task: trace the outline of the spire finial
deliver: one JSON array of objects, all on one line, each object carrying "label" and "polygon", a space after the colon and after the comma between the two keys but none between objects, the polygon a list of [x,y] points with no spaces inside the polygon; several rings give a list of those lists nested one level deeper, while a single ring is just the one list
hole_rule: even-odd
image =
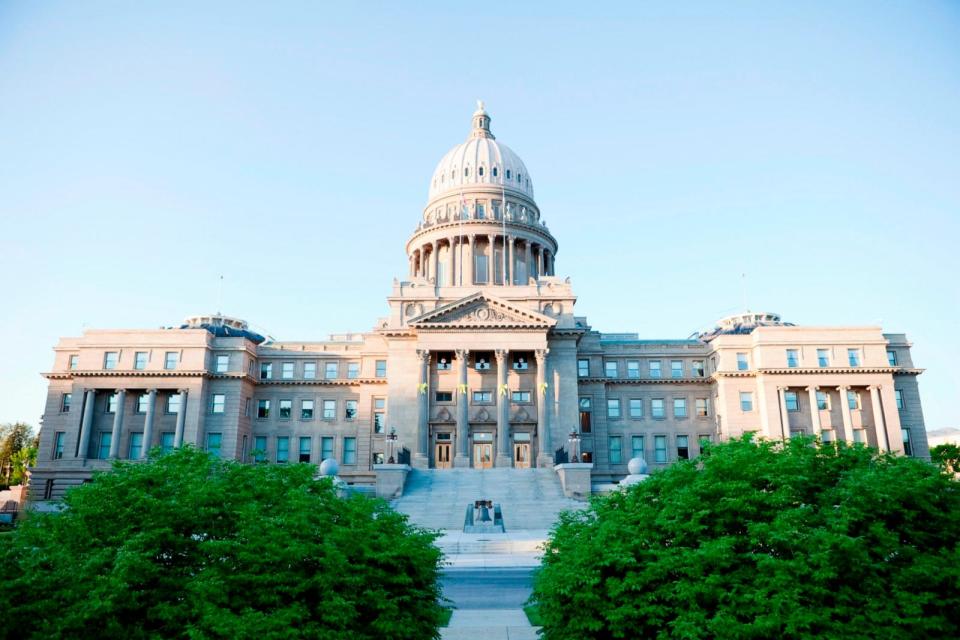
[{"label": "spire finial", "polygon": [[480,99],[477,99],[477,107],[478,111],[484,111],[485,109],[484,101]]},{"label": "spire finial", "polygon": [[485,106],[483,100],[477,99],[477,109],[473,115],[473,129],[471,133],[472,138],[482,137],[494,139],[494,137],[490,130],[490,117],[485,110]]}]

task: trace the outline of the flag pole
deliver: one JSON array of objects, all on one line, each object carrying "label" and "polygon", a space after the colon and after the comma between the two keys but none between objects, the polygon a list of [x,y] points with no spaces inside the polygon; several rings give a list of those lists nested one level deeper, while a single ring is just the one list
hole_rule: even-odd
[{"label": "flag pole", "polygon": [[502,218],[503,266],[502,280],[505,287],[507,284],[507,250],[506,227],[507,204],[505,196],[505,178],[502,177],[502,213],[501,218]]}]

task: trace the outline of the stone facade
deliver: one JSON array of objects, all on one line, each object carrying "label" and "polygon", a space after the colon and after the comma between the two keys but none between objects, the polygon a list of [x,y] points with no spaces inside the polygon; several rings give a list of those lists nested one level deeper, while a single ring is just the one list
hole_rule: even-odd
[{"label": "stone facade", "polygon": [[55,348],[37,466],[33,471],[32,499],[56,498],[113,458],[140,458],[151,448],[194,444],[233,459],[318,462],[331,457],[340,461],[340,475],[351,483],[374,485],[373,465],[395,460],[416,467],[549,467],[571,461],[571,432],[576,432],[578,461],[591,463],[595,483],[623,478],[630,457],[643,457],[652,468],[698,454],[702,440],[720,440],[750,431],[771,439],[806,433],[926,457],[928,452],[914,366],[907,337],[872,327],[796,327],[771,314],[750,313],[721,320],[716,329],[689,340],[642,340],[635,334],[603,334],[574,312],[576,301],[570,279],[555,274],[558,243],[540,218],[529,174],[521,160],[490,133],[490,117],[480,106],[469,139],[444,156],[434,174],[424,215],[406,246],[410,267],[406,279],[395,280],[388,301],[389,313],[368,332],[309,342],[268,340],[250,331],[243,321],[216,315],[190,318],[180,327],[155,330],[89,330],[78,338],[63,338]]}]

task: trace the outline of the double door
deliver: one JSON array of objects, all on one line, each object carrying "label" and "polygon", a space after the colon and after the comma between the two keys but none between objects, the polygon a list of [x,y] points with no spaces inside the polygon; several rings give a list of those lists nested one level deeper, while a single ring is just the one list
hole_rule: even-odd
[{"label": "double door", "polygon": [[451,442],[437,442],[435,445],[435,453],[434,458],[435,468],[440,469],[448,469],[452,468],[452,446]]},{"label": "double door", "polygon": [[515,442],[513,446],[514,452],[514,458],[513,463],[515,468],[527,469],[531,467],[531,447],[529,442]]},{"label": "double door", "polygon": [[493,467],[493,443],[489,442],[473,443],[473,468],[487,469]]}]

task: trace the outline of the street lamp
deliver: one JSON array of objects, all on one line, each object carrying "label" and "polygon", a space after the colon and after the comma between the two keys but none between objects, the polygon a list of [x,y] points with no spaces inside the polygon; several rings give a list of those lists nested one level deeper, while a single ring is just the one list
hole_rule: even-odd
[{"label": "street lamp", "polygon": [[581,438],[576,428],[571,430],[568,436],[568,441],[571,453],[570,460],[572,462],[579,462],[579,446]]},{"label": "street lamp", "polygon": [[392,427],[390,433],[386,436],[386,440],[388,455],[388,464],[395,464],[395,457],[394,457],[396,442],[398,438],[395,427]]}]

